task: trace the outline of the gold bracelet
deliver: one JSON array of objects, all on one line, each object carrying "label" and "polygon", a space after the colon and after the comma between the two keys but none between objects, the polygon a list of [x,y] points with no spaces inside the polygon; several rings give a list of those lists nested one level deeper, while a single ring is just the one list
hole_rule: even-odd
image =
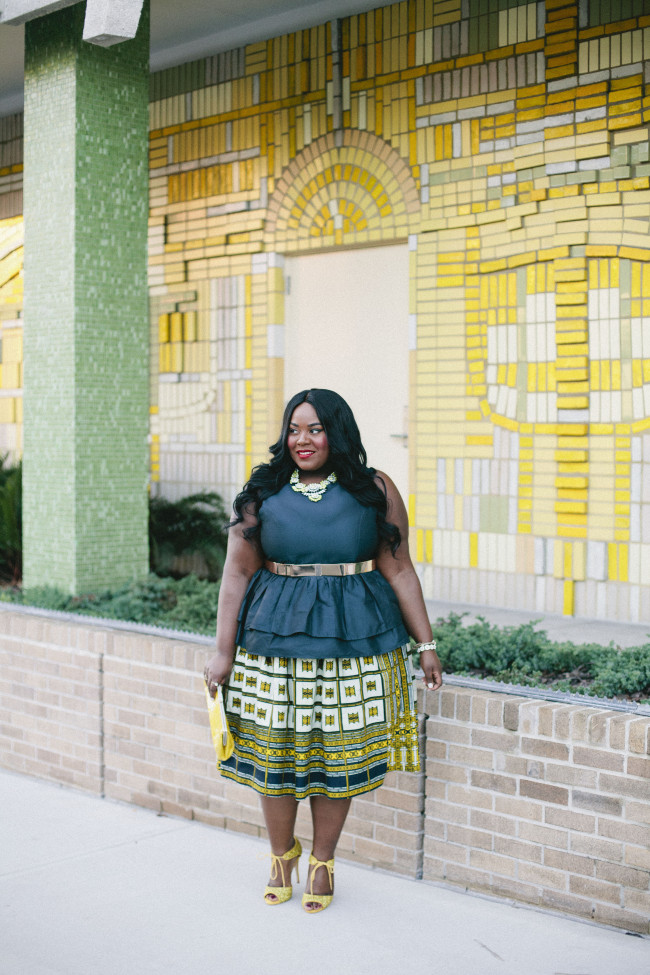
[{"label": "gold bracelet", "polygon": [[437,648],[436,640],[431,640],[433,641],[429,641],[415,644],[413,650],[417,652],[428,651],[430,650],[436,652]]}]

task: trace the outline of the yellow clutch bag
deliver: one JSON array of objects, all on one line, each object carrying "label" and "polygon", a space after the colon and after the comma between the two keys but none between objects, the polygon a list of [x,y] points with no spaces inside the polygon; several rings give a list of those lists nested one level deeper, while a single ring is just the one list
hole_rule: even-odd
[{"label": "yellow clutch bag", "polygon": [[204,680],[205,697],[208,709],[211,732],[218,762],[224,761],[230,757],[234,749],[234,741],[229,729],[224,705],[222,689],[220,685],[214,698],[210,695],[207,685]]}]

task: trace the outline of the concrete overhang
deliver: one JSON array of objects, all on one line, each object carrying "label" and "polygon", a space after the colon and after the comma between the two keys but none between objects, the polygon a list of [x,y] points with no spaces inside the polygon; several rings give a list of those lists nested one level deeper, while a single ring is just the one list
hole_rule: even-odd
[{"label": "concrete overhang", "polygon": [[[395,0],[239,0],[151,0],[151,70],[156,71],[290,32],[318,25],[333,19],[386,6]],[[80,0],[0,0],[0,117],[23,110],[23,75],[24,21],[71,5]],[[139,16],[143,0],[88,0],[86,24],[92,7],[105,9],[136,8]],[[101,25],[94,29],[94,43],[98,43],[104,29]]]},{"label": "concrete overhang", "polygon": [[[91,43],[106,47],[114,45],[135,37],[141,15],[143,0],[87,0],[83,39]],[[18,25],[75,4],[79,0],[6,0],[0,3],[0,23],[11,25]]]},{"label": "concrete overhang", "polygon": [[0,4],[0,23],[5,23],[11,25],[19,25],[37,17],[42,16],[63,8],[74,5],[78,0],[30,0],[3,0]]}]

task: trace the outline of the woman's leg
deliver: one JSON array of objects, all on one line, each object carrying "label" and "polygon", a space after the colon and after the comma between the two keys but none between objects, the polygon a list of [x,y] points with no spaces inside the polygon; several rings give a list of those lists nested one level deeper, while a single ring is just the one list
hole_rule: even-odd
[{"label": "woman's leg", "polygon": [[[314,795],[310,799],[313,827],[313,854],[319,861],[328,861],[334,857],[337,844],[351,804],[351,798],[333,799],[320,795]],[[329,894],[333,893],[328,873],[323,867],[316,870],[313,882],[313,894]],[[306,890],[311,891],[311,867]],[[307,902],[307,909],[319,907],[318,905]]]},{"label": "woman's leg", "polygon": [[[270,797],[261,795],[260,799],[272,852],[277,856],[281,856],[290,850],[294,843],[294,831],[298,805],[297,800],[292,796]],[[279,871],[271,872],[269,886],[289,886],[291,882],[291,870],[297,859],[287,861],[279,860]]]}]

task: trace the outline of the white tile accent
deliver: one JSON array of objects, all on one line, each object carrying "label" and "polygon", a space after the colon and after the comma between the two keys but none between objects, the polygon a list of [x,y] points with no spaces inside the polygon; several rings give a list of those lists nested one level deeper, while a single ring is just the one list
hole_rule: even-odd
[{"label": "white tile accent", "polygon": [[409,350],[413,351],[417,349],[417,315],[413,314],[409,314],[408,319],[408,334]]},{"label": "white tile accent", "polygon": [[544,575],[546,571],[545,544],[543,538],[536,537],[534,540],[534,571],[536,575]]},{"label": "white tile accent", "polygon": [[252,274],[266,273],[268,266],[268,259],[272,255],[268,255],[265,253],[256,253],[252,255],[251,266]]},{"label": "white tile accent", "polygon": [[471,463],[472,479],[472,495],[478,496],[481,491],[481,462],[477,459],[472,459]]},{"label": "white tile accent", "polygon": [[607,577],[608,566],[607,561],[607,547],[605,542],[601,541],[587,540],[587,576],[592,579],[604,581]]},{"label": "white tile accent", "polygon": [[277,358],[284,358],[285,352],[285,344],[284,340],[285,336],[285,325],[269,324],[267,327],[267,356]]},{"label": "white tile accent", "polygon": [[641,546],[637,544],[632,543],[629,545],[628,560],[628,576],[630,584],[638,584],[640,580],[640,564]]},{"label": "white tile accent", "polygon": [[639,564],[640,568],[639,577],[639,585],[646,586],[650,585],[650,544],[642,544],[638,546],[639,552]]},{"label": "white tile accent", "polygon": [[455,460],[455,492],[460,495],[462,495],[464,491],[464,462],[462,458]]}]

